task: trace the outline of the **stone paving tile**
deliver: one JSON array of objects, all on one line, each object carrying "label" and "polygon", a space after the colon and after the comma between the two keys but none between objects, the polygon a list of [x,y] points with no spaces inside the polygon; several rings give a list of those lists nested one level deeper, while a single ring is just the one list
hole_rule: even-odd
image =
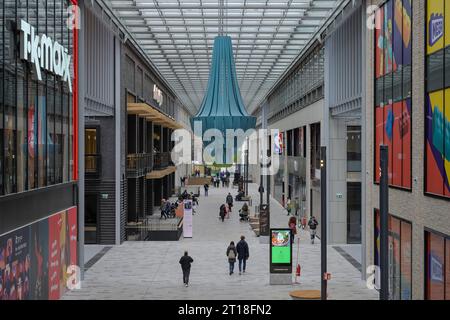
[{"label": "stone paving tile", "polygon": [[[298,289],[320,289],[320,244],[318,240],[315,245],[309,244],[309,232],[300,230],[299,261],[302,267],[302,274],[297,284],[286,286],[269,286],[269,252],[267,244],[260,244],[260,240],[255,236],[248,223],[239,223],[238,210],[243,203],[236,203],[231,218],[222,223],[218,218],[218,209],[228,192],[235,194],[237,189],[211,188],[209,197],[201,197],[199,206],[193,220],[193,239],[182,239],[177,242],[126,242],[119,246],[115,246],[86,272],[81,290],[69,292],[62,299],[160,299],[183,300],[197,299],[208,300],[214,299],[227,300],[267,300],[290,299],[288,292]],[[353,300],[378,298],[378,293],[367,289],[358,271],[331,246],[328,249],[328,270],[333,274],[328,286],[330,299],[348,299]],[[239,276],[237,262],[234,275],[229,277],[227,259],[225,252],[230,241],[238,242],[240,235],[245,235],[250,248],[250,257],[245,275]],[[185,249],[195,259],[192,267],[189,287],[185,288],[182,283],[182,274],[178,261]],[[276,202],[271,201],[271,227],[286,227],[288,220],[286,211]],[[258,186],[253,184],[249,188],[254,200],[252,210],[259,201]],[[293,261],[296,266],[298,245],[294,244]]]}]

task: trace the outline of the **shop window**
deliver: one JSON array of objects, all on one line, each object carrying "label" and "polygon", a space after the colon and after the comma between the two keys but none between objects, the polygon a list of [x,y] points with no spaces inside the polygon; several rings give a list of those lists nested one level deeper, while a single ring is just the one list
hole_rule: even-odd
[{"label": "shop window", "polygon": [[449,259],[447,255],[449,251],[446,247],[448,246],[450,237],[427,231],[425,235],[425,300],[450,300],[450,296],[446,294],[450,291],[449,283],[446,279],[446,274],[448,274],[448,267],[447,263]]},{"label": "shop window", "polygon": [[292,130],[288,130],[286,135],[287,147],[287,156],[293,156],[293,142],[292,135],[293,131]]},{"label": "shop window", "polygon": [[374,171],[375,183],[379,182],[380,155],[379,151],[380,145],[387,145],[389,149],[389,156],[388,167],[390,185],[405,189],[411,189],[411,115],[411,65],[412,61],[411,38],[411,25],[412,11],[411,0],[389,0],[376,13],[375,46],[375,114],[374,121],[375,133],[374,142],[375,148]]},{"label": "shop window", "polygon": [[425,121],[426,131],[425,148],[426,165],[425,170],[425,193],[450,198],[450,168],[448,164],[450,160],[450,111],[449,103],[450,97],[450,6],[447,1],[441,0],[427,0],[426,47],[426,56],[427,66],[426,82],[425,86],[427,91],[425,110],[426,108]]},{"label": "shop window", "polygon": [[427,91],[432,92],[438,90],[442,90],[444,87],[444,51],[442,50],[427,57]]},{"label": "shop window", "polygon": [[[412,225],[408,222],[391,215],[388,216],[388,245],[389,289],[389,298],[392,300],[408,300],[412,299]],[[375,209],[374,234],[374,264],[380,266],[380,214],[378,209]],[[379,283],[376,285],[379,287]]]}]

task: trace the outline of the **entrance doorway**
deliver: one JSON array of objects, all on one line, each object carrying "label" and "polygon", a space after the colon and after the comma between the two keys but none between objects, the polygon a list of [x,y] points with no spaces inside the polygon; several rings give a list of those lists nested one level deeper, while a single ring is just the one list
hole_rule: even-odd
[{"label": "entrance doorway", "polygon": [[98,234],[99,236],[98,219],[98,202],[99,204],[98,198],[99,198],[98,194],[86,194],[85,197],[85,244],[95,244],[99,243]]},{"label": "entrance doorway", "polygon": [[347,244],[361,244],[361,182],[349,182],[347,185]]}]

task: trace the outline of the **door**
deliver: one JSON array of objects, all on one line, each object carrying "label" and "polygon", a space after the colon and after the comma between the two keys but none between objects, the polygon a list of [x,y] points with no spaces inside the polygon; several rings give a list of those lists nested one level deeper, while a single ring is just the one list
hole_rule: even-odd
[{"label": "door", "polygon": [[99,222],[98,215],[99,213],[98,206],[99,200],[98,202],[99,194],[86,194],[85,197],[85,244],[95,244],[99,243]]},{"label": "door", "polygon": [[357,182],[358,183],[348,183],[347,186],[347,244],[361,244],[361,183]]}]

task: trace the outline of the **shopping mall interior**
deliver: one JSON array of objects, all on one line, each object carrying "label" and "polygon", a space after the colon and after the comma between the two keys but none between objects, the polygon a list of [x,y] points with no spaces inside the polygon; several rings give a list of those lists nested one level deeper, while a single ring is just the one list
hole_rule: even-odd
[{"label": "shopping mall interior", "polygon": [[450,14],[449,0],[1,0],[0,13],[0,300],[282,300],[305,299],[356,300],[450,300],[450,101]]}]

